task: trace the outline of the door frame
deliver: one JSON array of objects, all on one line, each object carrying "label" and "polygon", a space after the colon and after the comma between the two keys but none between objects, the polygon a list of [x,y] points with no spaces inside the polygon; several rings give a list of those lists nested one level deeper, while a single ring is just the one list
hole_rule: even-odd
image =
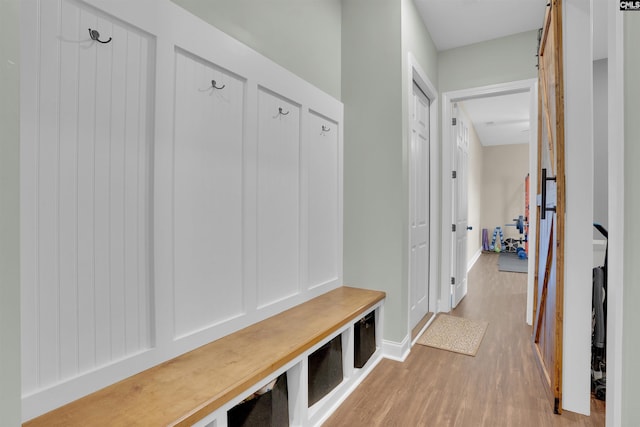
[{"label": "door frame", "polygon": [[[411,135],[413,107],[413,81],[422,90],[429,100],[429,140],[429,227],[430,231],[429,238],[429,256],[428,311],[435,313],[438,309],[438,256],[439,250],[437,233],[439,221],[438,196],[439,192],[438,181],[440,166],[439,158],[438,129],[439,94],[413,54],[409,51],[407,61],[407,103],[408,111],[406,124],[407,135]],[[410,234],[410,209],[407,210],[405,230],[407,234],[406,247],[407,252],[406,263],[406,280],[407,290],[410,290],[410,267],[411,257],[409,256],[411,248]],[[410,170],[410,154],[409,143],[405,147],[404,159],[406,167],[405,175],[408,183]],[[411,336],[411,326],[410,311],[411,305],[410,292],[407,292],[407,316],[406,320],[409,336]],[[410,195],[406,199],[408,209],[410,205]]]},{"label": "door frame", "polygon": [[[537,78],[528,79],[446,92],[442,93],[442,158],[441,191],[442,198],[441,225],[442,236],[441,241],[441,263],[440,267],[441,275],[438,305],[438,312],[448,312],[452,310],[450,294],[451,289],[450,274],[454,266],[451,254],[452,248],[452,240],[449,235],[452,225],[455,221],[453,217],[451,186],[451,173],[453,167],[455,144],[454,135],[450,125],[452,117],[451,104],[470,99],[529,92],[530,101],[529,164],[530,182],[537,182],[537,124],[538,118],[537,103],[538,89]],[[529,255],[528,264],[526,319],[527,324],[532,325],[533,301],[533,282],[535,267],[535,258]],[[529,225],[529,247],[535,247],[537,213],[533,208],[530,212]],[[530,191],[529,206],[536,206],[536,195],[534,191]]]},{"label": "door frame", "polygon": [[624,243],[629,237],[624,233],[625,211],[624,133],[625,123],[624,86],[624,58],[625,54],[624,37],[624,12],[620,11],[617,4],[607,4],[608,26],[607,32],[608,42],[608,146],[609,150],[608,159],[608,212],[609,230],[608,248],[609,252],[608,263],[608,293],[607,344],[607,364],[606,421],[607,426],[622,426],[623,415],[622,410],[623,391],[622,387],[623,375],[623,331],[624,321],[623,315],[624,305],[623,301],[624,265]]}]

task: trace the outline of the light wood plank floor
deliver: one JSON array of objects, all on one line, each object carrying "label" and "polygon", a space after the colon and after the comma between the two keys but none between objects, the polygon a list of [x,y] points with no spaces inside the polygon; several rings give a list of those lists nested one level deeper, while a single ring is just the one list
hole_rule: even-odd
[{"label": "light wood plank floor", "polygon": [[562,415],[554,415],[534,357],[530,342],[531,328],[525,324],[526,274],[499,272],[497,268],[498,255],[483,254],[470,273],[468,294],[454,311],[454,315],[490,322],[486,334],[476,357],[461,355],[416,344],[404,364],[384,359],[330,418],[324,427],[343,426],[403,426],[509,427],[572,426],[588,427],[605,425],[604,403],[592,399],[592,416],[587,417],[565,411]]}]

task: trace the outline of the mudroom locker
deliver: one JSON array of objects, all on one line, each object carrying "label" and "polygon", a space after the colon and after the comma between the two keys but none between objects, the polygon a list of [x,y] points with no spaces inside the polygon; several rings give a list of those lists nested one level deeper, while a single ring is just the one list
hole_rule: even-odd
[{"label": "mudroom locker", "polygon": [[167,0],[120,2],[97,0],[27,0],[22,7],[21,150],[23,419],[31,418],[342,285],[342,103]]}]

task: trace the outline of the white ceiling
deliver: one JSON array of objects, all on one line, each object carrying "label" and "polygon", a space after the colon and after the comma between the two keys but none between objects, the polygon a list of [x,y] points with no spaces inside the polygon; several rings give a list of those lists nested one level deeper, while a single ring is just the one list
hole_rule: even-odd
[{"label": "white ceiling", "polygon": [[[539,29],[543,24],[547,0],[413,0],[417,7],[436,47],[440,51],[498,38],[527,31]],[[483,145],[492,145],[522,143],[528,143],[529,98],[527,93],[464,101],[463,106],[470,118]],[[593,44],[594,60],[607,58],[607,4],[609,0],[593,0]]]},{"label": "white ceiling", "polygon": [[[548,0],[413,0],[425,24],[438,51],[445,50],[541,28],[543,24],[545,11]],[[593,47],[595,60],[607,57],[607,5],[609,0],[593,0]]]},{"label": "white ceiling", "polygon": [[483,146],[514,144],[525,144],[529,142],[529,110],[530,96],[529,92],[467,100],[459,103],[467,114],[470,119]]},{"label": "white ceiling", "polygon": [[436,47],[440,51],[493,39],[540,28],[543,24],[546,1],[542,0],[414,0],[417,7]]}]

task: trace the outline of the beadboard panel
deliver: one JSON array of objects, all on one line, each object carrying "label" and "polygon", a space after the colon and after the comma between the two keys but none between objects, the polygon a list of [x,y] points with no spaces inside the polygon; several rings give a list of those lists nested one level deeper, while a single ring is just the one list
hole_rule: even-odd
[{"label": "beadboard panel", "polygon": [[[33,38],[39,49],[39,63],[33,73],[35,89],[30,105],[31,131],[22,137],[21,189],[22,195],[22,245],[23,392],[27,393],[56,384],[144,350],[150,344],[150,261],[149,232],[151,125],[148,112],[154,64],[148,58],[154,43],[152,37],[80,3],[68,1],[42,1],[35,6],[39,24]],[[88,28],[99,29],[101,35],[114,38],[111,44],[100,44],[89,38]]]},{"label": "beadboard panel", "polygon": [[257,293],[258,308],[299,293],[300,241],[300,121],[301,113],[299,105],[264,88],[258,88],[258,144],[257,167],[257,276],[258,280]]},{"label": "beadboard panel", "polygon": [[308,137],[306,147],[307,188],[305,194],[308,198],[306,207],[308,250],[307,286],[311,288],[337,280],[339,276],[339,261],[341,257],[339,237],[340,233],[339,225],[341,212],[340,207],[340,168],[339,125],[334,121],[325,117],[311,110],[308,117]]},{"label": "beadboard panel", "polygon": [[174,157],[174,298],[175,336],[182,336],[240,315],[244,312],[243,301],[242,219],[243,209],[243,140],[244,80],[202,59],[176,49]]},{"label": "beadboard panel", "polygon": [[[24,0],[21,5],[21,188],[23,416],[26,420],[337,288],[342,284],[342,104],[293,74],[166,0],[115,2],[111,0]],[[105,44],[90,40],[88,28],[98,30]]]}]

